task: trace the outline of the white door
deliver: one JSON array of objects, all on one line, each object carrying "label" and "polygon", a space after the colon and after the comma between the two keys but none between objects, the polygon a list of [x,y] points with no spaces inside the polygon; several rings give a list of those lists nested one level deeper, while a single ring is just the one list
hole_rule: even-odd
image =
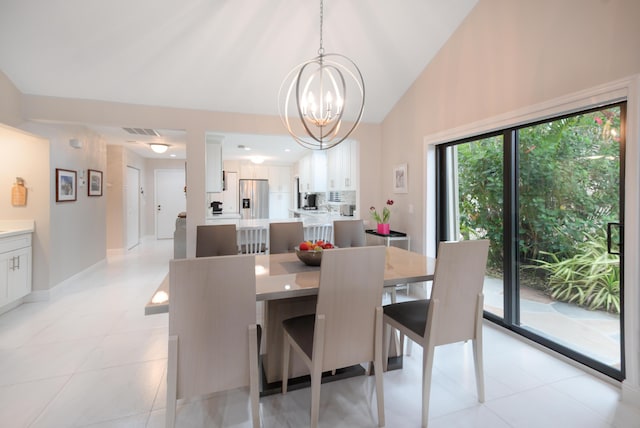
[{"label": "white door", "polygon": [[139,195],[140,183],[139,170],[132,167],[127,167],[126,209],[126,246],[128,250],[139,244],[139,224],[140,220],[139,211]]},{"label": "white door", "polygon": [[156,235],[156,239],[172,239],[175,228],[175,223],[178,213],[186,211],[186,195],[184,191],[185,183],[185,174],[184,170],[178,169],[171,169],[169,170],[155,170],[155,213]]}]

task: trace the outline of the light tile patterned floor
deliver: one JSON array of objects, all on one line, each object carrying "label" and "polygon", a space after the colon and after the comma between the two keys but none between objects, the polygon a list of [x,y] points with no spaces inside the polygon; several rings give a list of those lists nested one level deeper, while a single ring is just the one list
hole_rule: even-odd
[{"label": "light tile patterned floor", "polygon": [[[166,390],[167,315],[143,316],[143,307],[168,270],[168,261],[172,253],[172,241],[147,240],[126,254],[113,256],[57,290],[51,301],[26,304],[0,316],[0,427],[163,427]],[[477,403],[470,345],[456,344],[437,349],[433,377],[430,428],[470,427],[543,427],[547,428],[640,427],[640,412],[619,401],[619,389],[524,343],[487,324],[485,328],[486,403]],[[326,427],[371,427],[377,425],[373,378],[361,377],[322,385],[320,425]],[[419,427],[420,416],[421,348],[414,346],[412,355],[406,358],[404,369],[386,373],[384,379],[387,428]],[[247,393],[241,390],[180,404],[176,423],[181,427],[249,427]],[[261,398],[261,416],[264,427],[308,427],[309,389]]]}]

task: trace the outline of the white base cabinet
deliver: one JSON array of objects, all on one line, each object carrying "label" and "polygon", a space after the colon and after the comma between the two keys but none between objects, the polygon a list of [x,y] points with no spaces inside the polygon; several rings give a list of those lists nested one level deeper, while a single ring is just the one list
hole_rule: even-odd
[{"label": "white base cabinet", "polygon": [[0,238],[0,307],[13,302],[25,296],[31,292],[31,259],[32,255],[31,238],[31,232],[2,238]]}]

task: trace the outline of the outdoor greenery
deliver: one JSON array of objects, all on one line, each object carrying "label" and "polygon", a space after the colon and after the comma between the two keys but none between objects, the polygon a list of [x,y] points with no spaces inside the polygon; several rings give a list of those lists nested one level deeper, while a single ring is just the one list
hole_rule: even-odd
[{"label": "outdoor greenery", "polygon": [[[538,124],[517,130],[517,135],[518,249],[521,266],[538,268],[538,286],[557,299],[608,310],[619,311],[619,276],[613,266],[618,264],[617,257],[606,254],[606,242],[602,233],[609,222],[619,219],[620,135],[620,108],[614,107]],[[503,260],[503,136],[499,135],[463,144],[457,145],[459,185],[460,232],[466,239],[484,237],[491,240],[489,267],[501,271]],[[616,272],[609,272],[602,266],[608,266]],[[585,266],[590,268],[588,275]]]}]

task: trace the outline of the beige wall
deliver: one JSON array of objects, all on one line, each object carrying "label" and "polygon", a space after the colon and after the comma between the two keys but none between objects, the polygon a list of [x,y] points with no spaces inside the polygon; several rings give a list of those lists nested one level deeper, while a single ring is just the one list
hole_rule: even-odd
[{"label": "beige wall", "polygon": [[[105,259],[106,251],[106,197],[89,197],[86,181],[88,177],[88,168],[105,172],[106,168],[106,143],[102,137],[82,126],[74,125],[54,125],[30,122],[25,122],[21,128],[48,139],[50,143],[50,152],[47,170],[51,178],[49,189],[50,199],[50,209],[51,235],[49,278],[49,289],[85,269]],[[72,202],[55,202],[55,173],[56,167],[77,171],[77,200]],[[78,139],[82,144],[81,148],[74,148],[68,143],[72,139]]]},{"label": "beige wall", "polygon": [[[424,168],[423,141],[425,136],[491,117],[640,72],[640,52],[638,48],[640,37],[640,2],[636,0],[542,0],[536,1],[480,0],[463,23],[397,104],[382,124],[382,162],[381,169],[383,193],[381,200],[391,196],[396,202],[390,226],[410,233],[414,249],[423,251],[425,238],[424,214]],[[409,193],[405,195],[391,195],[391,171],[395,164],[408,162]],[[409,205],[413,205],[414,213],[409,213]]]},{"label": "beige wall", "polygon": [[22,94],[0,69],[0,122],[12,126],[17,127],[22,121],[21,109],[22,105]]},{"label": "beige wall", "polygon": [[[33,255],[32,274],[33,290],[45,290],[49,288],[49,277],[51,234],[50,225],[50,184],[51,178],[49,172],[49,140],[0,124],[0,185],[0,218],[4,220],[15,220],[22,219],[35,220],[35,229],[32,239]],[[11,189],[17,177],[22,177],[25,181],[25,185],[27,189],[27,204],[23,207],[15,207],[11,205]]]}]

